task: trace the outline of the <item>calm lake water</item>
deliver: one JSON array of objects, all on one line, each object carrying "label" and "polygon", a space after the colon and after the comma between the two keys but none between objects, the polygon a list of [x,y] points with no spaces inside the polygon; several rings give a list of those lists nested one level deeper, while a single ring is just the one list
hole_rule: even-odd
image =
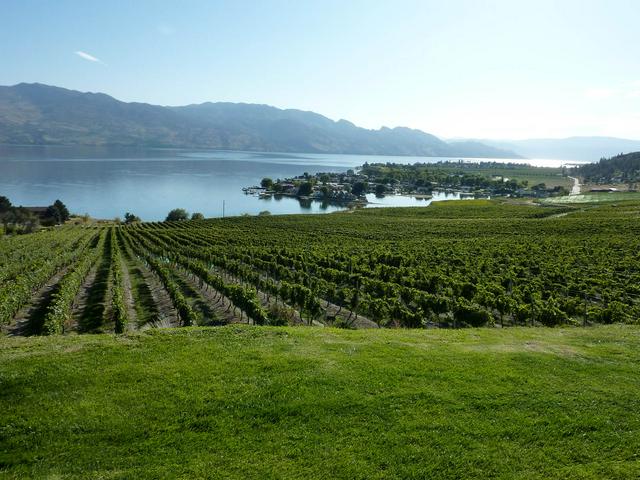
[{"label": "calm lake water", "polygon": [[[359,166],[366,162],[394,162],[398,163],[433,162],[458,159],[427,157],[405,157],[317,154],[292,154],[164,149],[141,149],[85,147],[18,147],[0,146],[0,194],[8,197],[14,205],[45,206],[60,198],[75,214],[87,213],[96,218],[123,217],[125,212],[132,212],[147,221],[162,220],[172,208],[184,208],[190,212],[201,212],[207,217],[222,217],[224,200],[226,215],[256,214],[267,209],[273,214],[322,213],[336,211],[343,208],[316,202],[302,202],[289,197],[265,199],[244,195],[242,187],[258,184],[263,177],[282,178],[308,173],[332,171],[338,172]],[[370,196],[371,207],[391,205],[398,206],[427,206],[432,200],[419,200],[412,197],[387,196],[381,199]],[[502,160],[495,161],[521,162],[541,166],[558,166],[566,162],[559,160]],[[434,195],[433,201],[445,199],[459,199],[457,195]],[[472,161],[486,161],[491,159],[468,159]]]}]

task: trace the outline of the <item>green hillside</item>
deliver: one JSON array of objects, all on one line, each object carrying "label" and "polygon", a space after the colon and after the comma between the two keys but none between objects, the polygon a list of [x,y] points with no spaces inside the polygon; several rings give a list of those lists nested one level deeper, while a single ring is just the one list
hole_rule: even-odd
[{"label": "green hillside", "polygon": [[634,152],[632,153],[622,154],[609,158],[603,158],[597,163],[583,165],[575,169],[575,174],[580,175],[585,181],[597,184],[600,183],[625,183],[634,184],[640,181],[640,152]]}]

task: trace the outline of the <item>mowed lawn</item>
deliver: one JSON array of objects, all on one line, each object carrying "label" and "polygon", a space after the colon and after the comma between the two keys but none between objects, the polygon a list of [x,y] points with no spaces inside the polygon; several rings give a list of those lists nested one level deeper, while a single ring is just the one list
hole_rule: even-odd
[{"label": "mowed lawn", "polygon": [[559,329],[533,328],[408,331],[404,330],[354,331],[330,329],[231,326],[149,331],[127,336],[95,335],[0,339],[0,478],[149,479],[179,478],[264,479],[389,479],[488,478],[549,479],[596,478],[619,479],[640,477],[640,328],[628,326]]}]

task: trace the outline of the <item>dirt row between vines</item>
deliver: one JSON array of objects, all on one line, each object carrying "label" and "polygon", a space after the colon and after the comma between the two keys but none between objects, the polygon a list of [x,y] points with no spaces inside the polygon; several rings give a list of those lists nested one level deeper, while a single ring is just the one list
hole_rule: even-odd
[{"label": "dirt row between vines", "polygon": [[52,296],[57,290],[59,282],[71,266],[65,266],[54,275],[38,290],[32,296],[30,302],[20,309],[13,319],[11,323],[2,327],[2,332],[10,336],[18,336],[31,335],[40,333],[46,312]]},{"label": "dirt row between vines", "polygon": [[127,313],[129,320],[127,327],[128,330],[133,330],[137,328],[138,322],[137,313],[135,307],[135,302],[132,288],[130,275],[127,263],[125,260],[124,255],[120,255],[120,267],[122,274],[122,280],[124,292],[124,297]]},{"label": "dirt row between vines", "polygon": [[73,303],[70,321],[65,324],[64,332],[78,332],[79,320],[83,314],[88,303],[89,294],[94,284],[97,273],[98,266],[97,262],[91,269],[83,281]]},{"label": "dirt row between vines", "polygon": [[177,268],[174,270],[195,290],[204,298],[215,313],[217,322],[226,323],[248,323],[248,320],[243,319],[234,312],[233,302],[227,297],[204,282],[197,276],[183,269]]},{"label": "dirt row between vines", "polygon": [[[148,289],[157,310],[157,318],[143,325],[135,325],[142,330],[148,328],[165,328],[180,327],[180,322],[177,311],[174,307],[169,294],[159,278],[140,259],[131,259],[137,269],[138,273]],[[131,282],[129,282],[129,289],[132,296],[131,287]]]}]

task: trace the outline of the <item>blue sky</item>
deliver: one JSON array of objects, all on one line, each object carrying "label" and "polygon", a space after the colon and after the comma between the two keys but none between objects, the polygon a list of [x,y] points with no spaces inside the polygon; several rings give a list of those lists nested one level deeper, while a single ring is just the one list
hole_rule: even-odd
[{"label": "blue sky", "polygon": [[410,126],[444,137],[510,138],[606,135],[640,139],[640,0],[549,0],[521,1],[516,0],[274,1],[68,1],[0,0],[0,85],[37,81],[84,91],[102,91],[122,100],[174,105],[215,101],[251,102],[316,111],[334,119],[345,118],[367,128]]}]

